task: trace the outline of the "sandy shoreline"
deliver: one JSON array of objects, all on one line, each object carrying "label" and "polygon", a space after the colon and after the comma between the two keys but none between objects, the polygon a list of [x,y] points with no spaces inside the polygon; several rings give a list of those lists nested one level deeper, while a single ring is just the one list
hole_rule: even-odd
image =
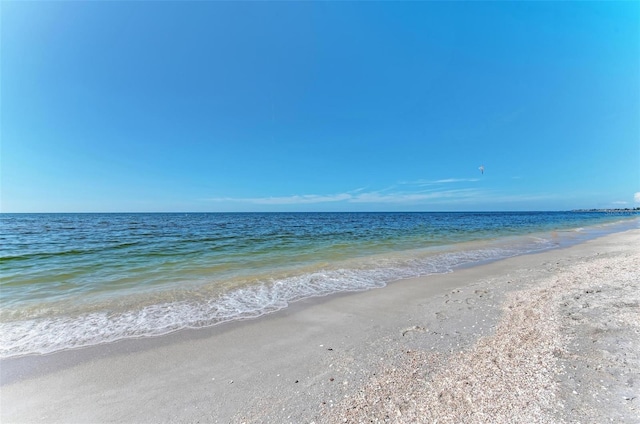
[{"label": "sandy shoreline", "polygon": [[396,282],[382,289],[301,301],[282,311],[255,320],[233,323],[196,331],[185,331],[153,339],[133,340],[50,355],[1,361],[0,418],[2,422],[317,422],[533,422],[640,422],[640,285],[640,229],[603,237],[569,248],[513,258],[450,273]]}]

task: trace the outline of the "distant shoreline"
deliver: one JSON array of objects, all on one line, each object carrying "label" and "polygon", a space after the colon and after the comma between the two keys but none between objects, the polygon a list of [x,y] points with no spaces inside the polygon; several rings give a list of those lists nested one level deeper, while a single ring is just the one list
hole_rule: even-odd
[{"label": "distant shoreline", "polygon": [[598,209],[581,209],[571,210],[571,212],[582,213],[601,213],[612,214],[627,215],[631,215],[640,214],[640,206],[635,208],[620,208]]}]

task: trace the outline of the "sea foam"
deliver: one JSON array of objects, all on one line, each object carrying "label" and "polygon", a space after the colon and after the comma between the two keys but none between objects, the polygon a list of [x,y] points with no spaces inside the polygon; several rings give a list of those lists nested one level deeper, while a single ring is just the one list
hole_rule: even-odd
[{"label": "sea foam", "polygon": [[276,277],[231,289],[211,298],[203,298],[203,291],[195,289],[190,300],[160,302],[125,311],[103,310],[75,315],[62,315],[33,319],[9,321],[0,323],[0,357],[4,358],[29,354],[44,354],[61,350],[112,342],[120,339],[156,336],[187,328],[201,328],[235,320],[254,318],[285,308],[292,302],[306,298],[330,295],[334,293],[360,291],[383,287],[393,281],[406,278],[451,272],[455,267],[505,258],[555,246],[551,240],[539,237],[530,237],[517,243],[492,243],[480,248],[462,248],[458,246],[444,251],[418,250],[344,261],[339,268],[326,268],[280,278]]}]

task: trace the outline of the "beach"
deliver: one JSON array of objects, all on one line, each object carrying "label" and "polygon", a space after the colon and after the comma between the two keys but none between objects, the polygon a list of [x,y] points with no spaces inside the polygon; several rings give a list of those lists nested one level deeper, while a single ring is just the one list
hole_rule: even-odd
[{"label": "beach", "polygon": [[210,422],[214,423],[469,422],[640,422],[638,391],[640,375],[640,230],[635,229],[590,240],[573,246],[509,258],[439,274],[395,281],[382,288],[300,300],[281,310],[258,318],[230,322],[203,329],[183,330],[159,337],[131,339],[48,354],[5,359],[0,362],[2,377],[0,416],[2,422]]}]

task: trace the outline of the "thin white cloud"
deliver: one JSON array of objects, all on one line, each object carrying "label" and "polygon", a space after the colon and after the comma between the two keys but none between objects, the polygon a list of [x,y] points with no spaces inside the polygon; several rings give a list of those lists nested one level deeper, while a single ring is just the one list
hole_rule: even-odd
[{"label": "thin white cloud", "polygon": [[456,201],[472,197],[476,198],[479,194],[477,191],[469,189],[462,189],[458,190],[451,190],[413,193],[409,192],[403,192],[387,193],[377,192],[363,193],[349,200],[353,203],[414,203],[424,201],[431,201],[445,199]]},{"label": "thin white cloud", "polygon": [[613,201],[612,204],[617,205],[626,205],[629,203],[626,201]]},{"label": "thin white cloud", "polygon": [[444,179],[432,180],[427,180],[423,179],[410,181],[403,181],[398,184],[405,185],[426,186],[430,186],[434,185],[455,183],[468,182],[476,182],[481,180],[478,178],[448,178]]},{"label": "thin white cloud", "polygon": [[[476,178],[467,179],[463,178],[449,178],[437,180],[420,180],[400,183],[376,190],[361,187],[347,192],[328,194],[298,194],[286,196],[251,197],[243,198],[223,197],[204,199],[204,201],[233,204],[238,203],[275,206],[280,205],[306,205],[336,203],[365,205],[363,204],[410,205],[475,204],[513,204],[554,200],[564,198],[558,193],[522,193],[518,194],[481,190],[473,184],[463,185],[448,185],[455,183],[471,183],[481,180]],[[640,203],[640,192],[635,194],[636,201]]]},{"label": "thin white cloud", "polygon": [[202,199],[202,200],[211,202],[232,203],[246,203],[262,205],[280,205],[313,204],[337,202],[356,203],[414,204],[420,202],[446,199],[453,202],[468,200],[472,198],[476,199],[481,196],[481,193],[473,189],[442,190],[422,191],[394,191],[390,188],[386,188],[378,191],[365,191],[361,189],[348,192],[326,195],[317,195],[315,194],[305,195],[278,196],[243,198],[222,197]]},{"label": "thin white cloud", "polygon": [[496,204],[530,202],[555,200],[562,199],[563,195],[555,193],[519,194],[509,194],[469,188],[453,189],[446,190],[440,189],[416,191],[390,191],[386,188],[378,191],[365,191],[361,189],[349,192],[325,195],[300,195],[242,198],[224,197],[200,199],[204,201],[223,203],[243,203],[261,205],[285,205],[308,204],[335,203],[339,202],[361,204],[389,204],[408,205],[420,203],[439,204],[464,204],[471,203]]},{"label": "thin white cloud", "polygon": [[336,202],[348,200],[353,196],[347,193],[340,193],[342,194],[326,195],[298,195],[278,197],[271,197],[251,199],[253,203],[262,204],[306,204],[319,203]]},{"label": "thin white cloud", "polygon": [[448,178],[450,179],[446,179],[436,180],[435,183],[450,183],[469,182],[476,182],[480,180],[477,178],[466,179],[456,178]]},{"label": "thin white cloud", "polygon": [[559,194],[544,193],[532,194],[513,194],[499,193],[471,188],[450,190],[412,191],[387,191],[387,189],[376,191],[356,191],[326,195],[298,195],[270,197],[236,198],[228,197],[201,199],[208,202],[227,203],[240,203],[258,205],[281,206],[322,204],[333,203],[342,203],[363,205],[368,204],[403,205],[407,206],[414,205],[447,205],[492,204],[496,205],[515,204],[556,200],[564,198]]},{"label": "thin white cloud", "polygon": [[634,192],[634,200],[636,203],[640,203],[640,192],[636,192],[635,194]]},{"label": "thin white cloud", "polygon": [[210,198],[204,199],[202,200],[213,202],[234,202],[270,205],[280,205],[303,204],[323,203],[344,201],[349,199],[353,196],[348,193],[340,193],[342,194],[326,195],[297,195],[273,197],[235,198],[230,197]]}]

